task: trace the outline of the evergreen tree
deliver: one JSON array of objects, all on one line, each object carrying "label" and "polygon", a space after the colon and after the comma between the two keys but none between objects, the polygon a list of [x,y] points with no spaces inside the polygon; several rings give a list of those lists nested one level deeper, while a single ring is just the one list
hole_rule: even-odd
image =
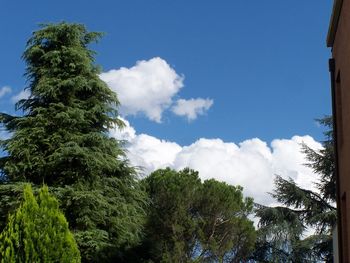
[{"label": "evergreen tree", "polygon": [[[323,148],[319,151],[314,150],[304,144],[303,151],[306,155],[307,160],[309,161],[306,165],[312,168],[314,172],[320,175],[320,181],[315,183],[319,191],[315,192],[307,189],[299,188],[292,179],[286,180],[278,175],[275,180],[275,189],[272,195],[276,200],[284,205],[279,207],[269,207],[257,205],[256,215],[260,218],[260,223],[259,236],[255,253],[254,258],[260,262],[332,262],[333,253],[332,250],[332,229],[336,223],[335,192],[334,154],[333,145],[332,120],[331,117],[326,117],[318,121],[329,129],[325,133],[326,140],[323,143]],[[304,238],[304,233],[308,228],[315,229],[314,234]]]},{"label": "evergreen tree", "polygon": [[4,230],[0,235],[0,259],[2,263],[11,263],[32,262],[43,263],[58,262],[67,263],[80,262],[80,254],[72,233],[68,230],[68,224],[62,212],[59,211],[58,202],[54,197],[49,194],[47,186],[42,187],[39,192],[39,195],[36,201],[29,183],[24,187],[24,197],[23,202],[14,214],[10,215],[8,224]]},{"label": "evergreen tree", "polygon": [[197,222],[194,218],[196,213],[199,196],[199,192],[201,187],[201,182],[198,176],[198,172],[192,170],[186,169],[179,172],[168,168],[157,170],[150,175],[143,181],[151,199],[151,207],[148,218],[148,223],[146,229],[147,238],[146,239],[150,253],[150,258],[155,262],[190,262],[196,245],[196,233],[198,226]]},{"label": "evergreen tree", "polygon": [[198,209],[199,217],[199,222],[198,239],[200,246],[196,247],[200,251],[200,255],[196,258],[197,262],[244,262],[253,250],[256,237],[255,229],[252,221],[247,218],[252,213],[253,207],[253,198],[243,198],[243,188],[239,186],[234,186],[212,179],[204,181],[200,194],[200,200]]},{"label": "evergreen tree", "polygon": [[[16,108],[23,111],[23,116],[11,116],[4,113],[0,113],[0,121],[13,136],[0,142],[0,147],[8,154],[0,158],[0,170],[4,179],[1,188],[15,188],[15,183],[30,182],[36,185],[47,184],[57,196],[71,228],[74,232],[81,252],[83,262],[108,262],[112,260],[112,254],[122,247],[127,247],[137,243],[140,238],[145,214],[144,208],[146,195],[139,186],[134,169],[129,167],[119,143],[108,135],[108,129],[116,126],[120,128],[124,125],[118,118],[117,107],[119,103],[117,97],[98,76],[100,70],[94,63],[94,52],[88,49],[88,45],[101,37],[100,33],[88,32],[84,26],[79,24],[64,23],[43,25],[41,29],[34,32],[27,44],[23,57],[27,65],[26,75],[28,79],[30,96],[18,102]],[[5,211],[10,207],[5,205],[1,210]]]},{"label": "evergreen tree", "polygon": [[21,117],[13,117],[2,113],[1,118],[8,131],[13,132],[13,136],[9,139],[2,142],[3,150],[8,151],[8,156],[1,158],[0,168],[10,182],[27,180],[37,184],[44,182],[50,185],[61,185],[72,184],[79,180],[93,181],[102,174],[106,177],[112,176],[119,166],[121,150],[116,141],[108,137],[107,130],[115,125],[122,125],[117,117],[116,107],[119,103],[116,96],[98,76],[99,70],[93,63],[93,52],[86,47],[89,43],[98,39],[101,33],[88,33],[82,25],[61,23],[56,25],[47,25],[35,32],[28,42],[23,57],[27,65],[26,75],[29,83],[30,98],[21,100],[17,104],[17,109],[24,111],[25,115]]},{"label": "evergreen tree", "polygon": [[252,198],[243,199],[242,188],[232,186],[213,180],[208,180],[202,183],[198,176],[198,172],[189,169],[185,169],[178,172],[168,168],[155,171],[143,181],[151,199],[151,205],[146,226],[146,236],[141,246],[129,253],[138,257],[128,258],[124,262],[239,262],[245,259],[250,253],[253,248],[255,240],[255,230],[252,222],[247,217],[252,211]]}]

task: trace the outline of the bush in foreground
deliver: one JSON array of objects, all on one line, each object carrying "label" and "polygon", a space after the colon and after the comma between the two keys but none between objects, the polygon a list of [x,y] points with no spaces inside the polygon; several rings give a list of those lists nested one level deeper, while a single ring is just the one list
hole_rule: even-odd
[{"label": "bush in foreground", "polygon": [[42,187],[39,191],[39,196],[35,198],[30,185],[26,184],[24,190],[24,197],[23,202],[14,214],[10,215],[7,225],[4,230],[0,235],[0,255],[1,263],[34,262],[41,263],[58,262],[67,263],[80,262],[80,254],[72,233],[69,230],[67,221],[63,214],[59,209],[58,202],[54,197],[49,194],[47,186]]}]

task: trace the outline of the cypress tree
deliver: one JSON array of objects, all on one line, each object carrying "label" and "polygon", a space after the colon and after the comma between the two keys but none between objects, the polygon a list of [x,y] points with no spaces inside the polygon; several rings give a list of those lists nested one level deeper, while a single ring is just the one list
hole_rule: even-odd
[{"label": "cypress tree", "polygon": [[80,262],[80,254],[72,233],[68,230],[68,224],[63,214],[58,207],[58,202],[54,197],[49,194],[47,186],[42,187],[39,192],[39,195],[36,201],[29,183],[24,187],[24,198],[23,202],[14,214],[10,215],[8,224],[4,230],[0,235],[0,257],[1,263],[11,263],[30,262],[45,263],[56,262],[69,263]]},{"label": "cypress tree", "polygon": [[28,42],[23,58],[27,65],[26,73],[30,97],[17,102],[16,108],[23,111],[23,116],[11,116],[4,113],[0,113],[0,121],[13,136],[0,142],[0,147],[8,154],[0,159],[0,170],[3,180],[3,187],[22,182],[30,182],[36,185],[47,184],[59,199],[63,210],[80,248],[83,262],[109,262],[118,249],[136,244],[142,233],[142,225],[145,217],[144,207],[146,195],[139,186],[134,169],[129,166],[118,141],[109,137],[108,132],[111,127],[122,127],[123,123],[119,120],[117,108],[119,104],[117,97],[98,76],[100,71],[94,62],[94,52],[87,46],[101,37],[101,33],[90,32],[82,25],[62,22],[58,24],[47,24],[33,34]]}]

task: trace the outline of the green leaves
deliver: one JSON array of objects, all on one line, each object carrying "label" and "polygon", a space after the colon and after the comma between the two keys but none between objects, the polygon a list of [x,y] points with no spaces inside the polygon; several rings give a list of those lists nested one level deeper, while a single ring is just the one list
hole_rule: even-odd
[{"label": "green leaves", "polygon": [[[27,44],[23,57],[27,65],[26,72],[30,97],[17,103],[16,108],[23,111],[23,116],[14,117],[4,113],[0,113],[0,125],[5,127],[13,136],[0,142],[0,147],[7,155],[0,158],[1,180],[11,185],[23,182],[30,182],[36,185],[47,184],[58,198],[72,230],[76,235],[83,262],[110,262],[117,251],[138,243],[142,234],[147,198],[145,193],[138,183],[135,171],[125,160],[125,154],[118,141],[109,137],[108,132],[111,127],[122,127],[123,123],[118,117],[118,96],[98,77],[99,69],[94,63],[94,52],[88,49],[88,45],[101,37],[102,33],[90,32],[82,25],[62,22],[57,24],[45,24],[38,30],[33,33]],[[0,211],[9,211],[11,206],[16,204],[13,200],[14,194],[7,202],[0,202]]]},{"label": "green leaves", "polygon": [[204,182],[200,193],[199,216],[199,239],[202,249],[199,259],[207,261],[222,261],[231,262],[239,259],[244,260],[254,248],[255,234],[255,230],[252,222],[248,219],[248,215],[252,213],[253,203],[251,198],[243,199],[242,189],[240,186],[236,187],[212,179]]},{"label": "green leaves", "polygon": [[320,151],[316,151],[305,145],[303,145],[303,151],[306,155],[307,160],[310,161],[306,165],[314,170],[314,172],[320,175],[320,181],[316,184],[318,188],[323,199],[330,203],[334,203],[336,200],[336,192],[335,161],[333,141],[333,132],[332,127],[333,123],[332,116],[326,116],[322,119],[317,121],[328,129],[324,132],[325,140],[323,143],[323,147]]},{"label": "green leaves", "polygon": [[151,244],[151,249],[152,259],[156,261],[177,262],[187,262],[191,257],[192,251],[196,245],[195,234],[197,227],[197,223],[194,219],[197,212],[196,204],[198,200],[198,192],[202,186],[197,172],[187,169],[177,172],[168,168],[163,170],[157,170],[144,180],[144,184],[151,199],[151,210],[149,214],[148,221],[146,228],[147,238],[146,242]]},{"label": "green leaves", "polygon": [[149,251],[144,254],[144,260],[150,259],[156,262],[223,262],[231,262],[245,259],[253,249],[255,238],[255,231],[252,222],[246,217],[252,212],[252,198],[243,199],[242,188],[232,186],[213,180],[208,180],[202,183],[198,176],[198,172],[187,169],[177,172],[168,168],[157,170],[143,181],[152,201],[146,228],[146,237],[142,245],[141,251]]},{"label": "green leaves", "polygon": [[[106,133],[110,127],[121,125],[121,121],[117,117],[116,107],[120,104],[117,97],[98,76],[93,60],[92,53],[86,46],[89,42],[97,39],[101,35],[97,33],[88,33],[84,26],[76,24],[61,23],[56,25],[50,24],[35,32],[29,41],[23,57],[27,63],[27,73],[29,85],[30,97],[19,102],[17,106],[25,112],[24,116],[15,118],[5,114],[1,115],[0,120],[9,130],[14,132],[12,138],[3,142],[1,146],[9,155],[5,162],[0,162],[0,167],[9,179],[16,181],[29,180],[36,183],[45,183],[60,185],[73,183],[82,178],[90,180],[98,175],[94,172],[114,173],[119,164],[117,160],[122,153],[117,142],[113,141],[107,137]],[[100,145],[103,145],[103,156],[94,154],[99,151]],[[84,169],[90,162],[95,167]],[[66,166],[65,172],[61,167]]]},{"label": "green leaves", "polygon": [[47,186],[42,187],[39,191],[39,196],[35,198],[31,189],[30,185],[26,184],[24,189],[23,202],[14,214],[10,215],[7,226],[0,235],[0,256],[1,262],[36,262],[40,263],[57,262],[80,262],[80,254],[76,243],[72,234],[68,228],[68,224],[63,214],[59,211],[58,202],[54,197],[49,194]]},{"label": "green leaves", "polygon": [[[337,212],[334,206],[335,196],[335,186],[334,159],[332,130],[328,130],[324,133],[327,140],[323,142],[324,148],[319,151],[314,150],[303,144],[303,151],[306,155],[308,161],[307,165],[320,175],[320,181],[316,183],[319,193],[298,187],[292,179],[286,180],[279,176],[276,176],[275,183],[275,189],[272,195],[277,201],[283,205],[278,207],[267,207],[260,205],[256,205],[256,215],[260,218],[259,222],[258,239],[256,246],[256,250],[253,257],[257,260],[265,260],[269,262],[313,262],[324,261],[329,262],[332,258],[332,237],[331,233],[337,219]],[[326,117],[318,121],[329,129],[333,126],[331,117]],[[314,233],[308,237],[304,238],[305,231],[309,228],[313,228]]]}]

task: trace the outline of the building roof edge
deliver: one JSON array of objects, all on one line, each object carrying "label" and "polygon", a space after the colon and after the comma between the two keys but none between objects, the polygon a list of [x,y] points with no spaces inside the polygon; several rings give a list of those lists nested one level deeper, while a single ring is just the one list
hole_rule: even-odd
[{"label": "building roof edge", "polygon": [[333,8],[328,31],[327,40],[327,47],[333,47],[334,42],[336,33],[337,32],[338,24],[340,16],[343,0],[334,0]]}]

